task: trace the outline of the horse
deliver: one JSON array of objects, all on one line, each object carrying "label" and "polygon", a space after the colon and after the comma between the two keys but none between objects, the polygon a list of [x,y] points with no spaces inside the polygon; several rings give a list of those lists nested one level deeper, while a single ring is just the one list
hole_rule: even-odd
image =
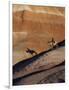
[{"label": "horse", "polygon": [[35,54],[36,56],[37,52],[28,48],[27,48],[26,52],[31,54],[31,55]]}]

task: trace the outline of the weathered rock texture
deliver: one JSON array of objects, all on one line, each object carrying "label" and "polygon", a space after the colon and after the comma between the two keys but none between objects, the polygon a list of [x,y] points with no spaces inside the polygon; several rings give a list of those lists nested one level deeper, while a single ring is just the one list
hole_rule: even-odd
[{"label": "weathered rock texture", "polygon": [[[12,11],[13,19],[13,85],[35,84],[52,83],[64,82],[65,80],[65,63],[64,65],[65,59],[65,22],[64,7],[51,7],[41,6],[23,5],[13,5],[13,13]],[[58,45],[57,45],[58,47],[51,48],[48,43],[53,37],[55,41],[56,41]],[[37,52],[37,55],[31,55],[31,54],[26,52],[27,48],[32,49]]]}]

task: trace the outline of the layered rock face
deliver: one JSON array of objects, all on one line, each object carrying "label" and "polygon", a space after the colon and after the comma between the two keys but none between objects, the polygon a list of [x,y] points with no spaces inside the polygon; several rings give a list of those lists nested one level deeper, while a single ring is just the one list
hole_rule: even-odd
[{"label": "layered rock face", "polygon": [[48,41],[51,40],[52,36],[57,42],[63,41],[61,40],[64,40],[65,36],[64,34],[65,32],[64,28],[65,30],[64,21],[65,21],[64,18],[64,8],[62,7],[53,7],[39,6],[35,6],[29,5],[31,6],[25,5],[13,5],[13,13],[12,11],[13,17],[13,60],[14,58],[13,63],[14,64],[22,60],[23,59],[25,59],[30,57],[32,56],[28,53],[26,53],[27,48],[33,49],[38,53],[39,53],[49,48]]},{"label": "layered rock face", "polygon": [[12,11],[13,19],[12,26],[13,24],[13,85],[24,85],[37,84],[54,83],[64,83],[65,81],[65,12],[64,7],[52,7],[44,6],[26,5],[22,5],[16,4],[18,5],[13,5]]}]

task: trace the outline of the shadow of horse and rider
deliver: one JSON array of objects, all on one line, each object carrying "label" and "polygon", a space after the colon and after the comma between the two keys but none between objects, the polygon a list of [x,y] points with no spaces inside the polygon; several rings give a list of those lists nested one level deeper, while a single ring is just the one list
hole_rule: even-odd
[{"label": "shadow of horse and rider", "polygon": [[[49,41],[48,42],[49,48],[51,49],[58,48],[58,42],[53,39],[55,38],[53,38]],[[26,53],[28,53],[32,55],[33,57],[33,55],[37,55],[38,53],[37,54],[36,50],[28,48],[27,47]]]}]

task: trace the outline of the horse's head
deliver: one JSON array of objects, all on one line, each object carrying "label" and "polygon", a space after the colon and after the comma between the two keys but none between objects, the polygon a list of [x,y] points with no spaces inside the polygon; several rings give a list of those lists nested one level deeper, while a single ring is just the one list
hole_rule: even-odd
[{"label": "horse's head", "polygon": [[28,53],[30,50],[28,47],[26,51]]}]

